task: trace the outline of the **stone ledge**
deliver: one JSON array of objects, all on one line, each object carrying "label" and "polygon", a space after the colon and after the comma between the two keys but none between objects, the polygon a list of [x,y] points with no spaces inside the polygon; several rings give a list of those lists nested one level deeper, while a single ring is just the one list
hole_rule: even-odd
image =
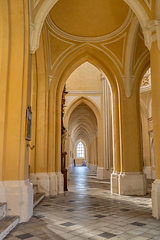
[{"label": "stone ledge", "polygon": [[17,216],[6,216],[1,220],[0,221],[0,239],[4,239],[7,235],[8,234],[10,234],[8,233],[14,229],[19,222],[20,218]]}]

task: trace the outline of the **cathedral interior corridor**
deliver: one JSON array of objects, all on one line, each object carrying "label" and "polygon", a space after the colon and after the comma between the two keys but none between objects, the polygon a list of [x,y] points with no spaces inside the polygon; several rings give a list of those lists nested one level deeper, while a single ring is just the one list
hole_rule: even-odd
[{"label": "cathedral interior corridor", "polygon": [[0,180],[0,240],[5,238],[10,240],[25,239],[33,240],[46,239],[67,239],[71,240],[86,239],[160,239],[160,0],[11,0],[0,0]]},{"label": "cathedral interior corridor", "polygon": [[125,240],[130,239],[137,240],[160,239],[160,234],[159,221],[155,219],[151,216],[151,198],[149,197],[110,195],[110,180],[97,180],[95,172],[94,173],[86,167],[75,167],[71,175],[71,177],[68,183],[68,192],[57,196],[47,197],[35,208],[33,216],[28,223],[22,223],[4,239],[17,240],[21,239],[36,240],[47,239],[60,240],[64,239],[73,240],[86,240],[84,239],[97,240],[109,239],[118,240]]}]

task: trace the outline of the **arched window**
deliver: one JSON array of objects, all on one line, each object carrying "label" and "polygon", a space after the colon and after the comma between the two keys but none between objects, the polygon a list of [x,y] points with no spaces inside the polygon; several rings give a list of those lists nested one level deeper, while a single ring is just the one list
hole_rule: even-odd
[{"label": "arched window", "polygon": [[77,145],[76,154],[77,158],[84,158],[84,152],[85,152],[84,148],[84,144],[81,142],[80,141]]}]

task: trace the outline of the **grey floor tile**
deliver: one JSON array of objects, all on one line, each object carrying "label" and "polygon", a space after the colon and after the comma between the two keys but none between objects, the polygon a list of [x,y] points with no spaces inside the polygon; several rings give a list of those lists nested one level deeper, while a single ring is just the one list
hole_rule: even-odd
[{"label": "grey floor tile", "polygon": [[115,237],[117,235],[107,232],[105,232],[98,235],[98,236],[108,239]]},{"label": "grey floor tile", "polygon": [[111,239],[115,240],[119,239],[123,240],[134,239],[140,240],[151,239],[160,239],[160,221],[155,219],[152,217],[151,198],[149,197],[111,195],[110,190],[110,184],[109,180],[99,180],[96,178],[96,174],[92,173],[88,168],[76,167],[71,175],[71,178],[68,182],[68,192],[65,194],[60,194],[56,196],[49,197],[45,197],[41,203],[34,209],[34,215],[27,223],[19,224],[5,239],[15,240],[20,239],[36,240],[40,238],[42,240],[61,240],[65,239],[74,240],[87,239],[94,240]]}]

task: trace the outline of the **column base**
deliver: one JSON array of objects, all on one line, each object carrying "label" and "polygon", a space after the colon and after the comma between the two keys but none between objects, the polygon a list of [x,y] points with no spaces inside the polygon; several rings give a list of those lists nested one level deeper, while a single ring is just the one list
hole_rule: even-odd
[{"label": "column base", "polygon": [[58,193],[58,184],[57,186],[58,183],[57,176],[55,172],[51,172],[47,174],[49,175],[50,188],[49,191],[49,195],[57,195]]},{"label": "column base", "polygon": [[119,192],[118,180],[118,176],[119,174],[115,172],[114,171],[111,175],[110,181],[111,183],[111,194],[115,194],[114,193],[118,194]]},{"label": "column base", "polygon": [[50,181],[48,173],[36,173],[37,178],[38,190],[40,192],[44,192],[45,194],[45,196],[49,196],[50,186]]},{"label": "column base", "polygon": [[152,179],[156,180],[156,168],[154,166],[152,169]]},{"label": "column base", "polygon": [[143,167],[144,174],[146,174],[147,179],[152,179],[152,167],[150,166],[147,166]]},{"label": "column base", "polygon": [[111,169],[106,169],[103,167],[98,167],[97,170],[97,179],[101,179],[99,180],[104,179],[110,179],[111,173]]},{"label": "column base", "polygon": [[[5,191],[1,192],[0,198],[0,202],[5,201],[7,204],[7,215],[15,215],[20,216],[20,222],[25,222],[29,220],[32,217],[33,213],[33,186],[34,185],[30,184],[29,179],[28,180],[16,181],[4,181],[3,184],[3,191],[5,187]],[[1,191],[1,186],[0,189]]]},{"label": "column base", "polygon": [[6,202],[6,188],[5,190],[4,182],[1,181],[0,184],[0,202]]},{"label": "column base", "polygon": [[142,196],[140,195],[145,195],[147,191],[146,176],[145,174],[137,172],[127,172],[123,173],[120,173],[118,177],[119,193],[119,194],[124,195],[137,195]]},{"label": "column base", "polygon": [[87,166],[90,170],[96,173],[97,173],[97,165],[92,164],[88,163]]},{"label": "column base", "polygon": [[67,180],[71,179],[70,178],[70,172],[71,170],[69,166],[67,169],[66,167],[67,171]]},{"label": "column base", "polygon": [[29,175],[29,179],[31,183],[36,184],[38,184],[37,177],[35,173],[30,173]]},{"label": "column base", "polygon": [[56,172],[57,178],[57,184],[58,182],[57,187],[58,191],[57,191],[60,195],[60,193],[64,193],[64,178],[62,173],[60,172]]},{"label": "column base", "polygon": [[152,216],[156,218],[156,219],[160,219],[160,180],[158,179],[156,179],[152,184],[152,189],[151,193],[152,197]]},{"label": "column base", "polygon": [[67,179],[70,179],[70,174],[73,170],[74,168],[74,164],[70,164],[67,169],[68,171],[67,175]]}]

